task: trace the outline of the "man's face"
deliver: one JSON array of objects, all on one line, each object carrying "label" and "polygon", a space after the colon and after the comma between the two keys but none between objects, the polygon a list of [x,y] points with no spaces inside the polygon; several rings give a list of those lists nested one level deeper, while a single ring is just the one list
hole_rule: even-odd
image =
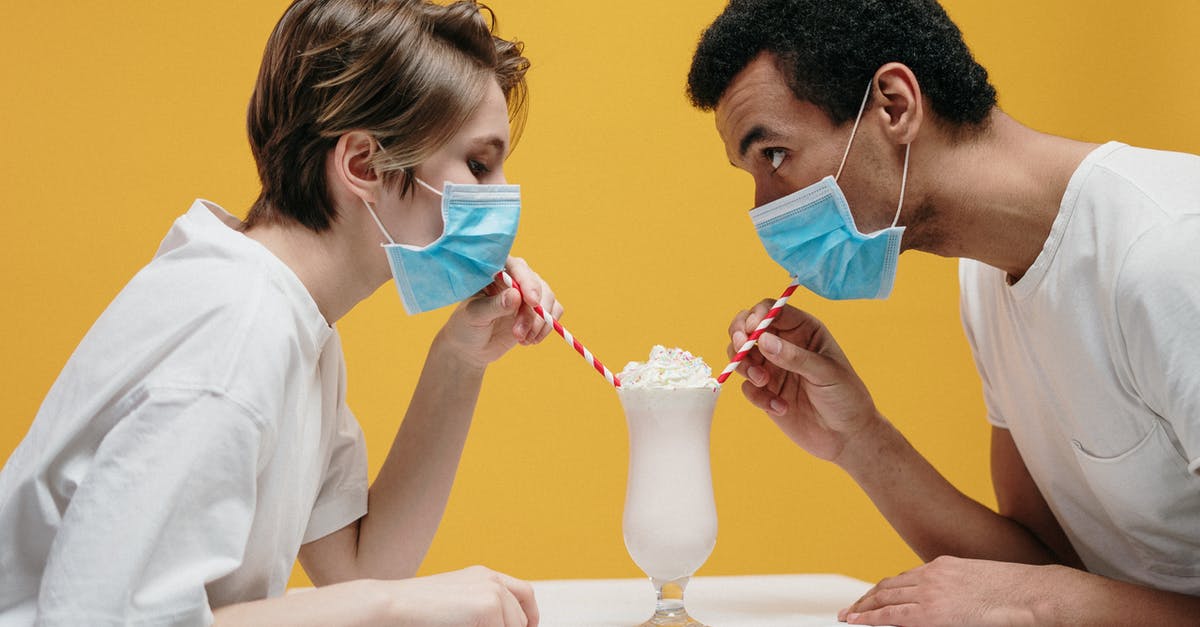
[{"label": "man's face", "polygon": [[[716,107],[716,124],[731,164],[752,174],[755,184],[755,206],[760,206],[794,192],[836,172],[850,137],[850,124],[835,125],[828,115],[814,104],[796,98],[776,64],[775,56],[764,53],[747,65],[734,79]],[[869,161],[869,132],[864,126],[859,131],[839,184],[850,199],[852,208],[871,194],[846,183],[863,180],[861,174]],[[856,208],[856,220],[861,228],[882,227],[868,216],[859,216]]]}]

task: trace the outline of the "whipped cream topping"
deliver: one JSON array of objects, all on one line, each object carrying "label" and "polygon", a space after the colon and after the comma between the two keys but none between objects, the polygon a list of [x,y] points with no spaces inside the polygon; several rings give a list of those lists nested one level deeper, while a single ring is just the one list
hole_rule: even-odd
[{"label": "whipped cream topping", "polygon": [[663,388],[668,389],[691,388],[716,388],[720,386],[713,377],[711,369],[702,359],[681,348],[666,348],[661,345],[655,345],[651,351],[649,360],[645,363],[633,361],[629,362],[619,375],[623,387],[638,388]]}]

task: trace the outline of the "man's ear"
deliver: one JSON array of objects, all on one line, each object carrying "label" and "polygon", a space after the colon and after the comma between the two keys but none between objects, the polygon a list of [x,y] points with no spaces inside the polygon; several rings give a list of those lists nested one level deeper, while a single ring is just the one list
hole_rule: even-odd
[{"label": "man's ear", "polygon": [[873,107],[873,112],[884,125],[886,134],[896,145],[907,145],[913,143],[920,131],[924,115],[924,104],[919,85],[914,73],[904,64],[893,62],[880,66],[873,79],[873,102],[882,106]]},{"label": "man's ear", "polygon": [[381,179],[372,164],[379,149],[373,137],[367,133],[360,131],[352,131],[341,136],[330,155],[330,164],[335,184],[352,194],[369,203],[377,202],[381,184]]}]

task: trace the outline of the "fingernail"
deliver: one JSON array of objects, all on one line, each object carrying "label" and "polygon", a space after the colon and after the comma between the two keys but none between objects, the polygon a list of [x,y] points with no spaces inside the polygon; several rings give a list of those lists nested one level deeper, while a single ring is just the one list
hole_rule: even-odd
[{"label": "fingernail", "polygon": [[785,403],[781,400],[777,399],[771,399],[770,406],[773,411],[778,414],[782,414],[785,413],[787,407]]},{"label": "fingernail", "polygon": [[732,339],[737,348],[740,349],[745,342],[747,337],[743,332],[738,331],[733,334]]},{"label": "fingernail", "polygon": [[763,334],[759,339],[758,343],[762,351],[769,354],[777,354],[781,349],[781,344],[778,338],[771,334]]},{"label": "fingernail", "polygon": [[859,613],[851,613],[846,617],[846,621],[848,622],[852,622],[857,621],[860,615]]},{"label": "fingernail", "polygon": [[755,384],[761,384],[762,380],[765,376],[764,370],[755,366],[751,366],[747,371],[748,378]]},{"label": "fingernail", "polygon": [[841,621],[845,621],[845,615],[847,610],[848,609],[844,608],[840,610],[839,609],[837,616],[837,620]]},{"label": "fingernail", "polygon": [[510,291],[505,291],[502,295],[501,301],[502,307],[507,309],[511,306],[512,302],[512,297]]}]

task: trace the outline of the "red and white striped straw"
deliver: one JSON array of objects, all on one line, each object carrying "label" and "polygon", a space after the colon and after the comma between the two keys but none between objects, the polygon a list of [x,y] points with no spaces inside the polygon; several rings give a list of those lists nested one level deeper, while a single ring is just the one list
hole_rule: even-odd
[{"label": "red and white striped straw", "polygon": [[774,304],[765,317],[758,325],[722,373],[717,378],[718,384],[723,384],[727,379],[737,368],[739,364],[754,347],[761,336],[777,316],[799,285],[799,281],[793,281]]},{"label": "red and white striped straw", "polygon": [[[617,388],[621,387],[620,379],[607,368],[581,343],[552,316],[539,305],[533,305],[533,310],[546,322],[552,325],[555,331],[587,361],[612,385]],[[507,271],[502,270],[499,274],[506,286],[517,289],[524,302],[524,295],[519,284],[515,281]]]}]

